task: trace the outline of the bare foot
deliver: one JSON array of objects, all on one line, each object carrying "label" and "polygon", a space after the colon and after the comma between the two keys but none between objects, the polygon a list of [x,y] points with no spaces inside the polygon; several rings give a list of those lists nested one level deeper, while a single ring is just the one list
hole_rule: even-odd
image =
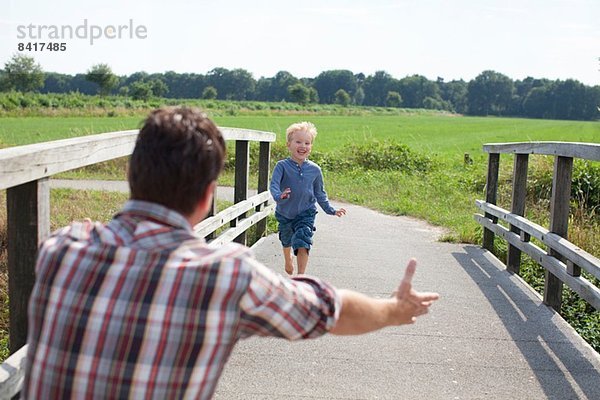
[{"label": "bare foot", "polygon": [[288,275],[292,275],[293,273],[293,265],[289,264],[286,264],[285,266],[285,270]]}]

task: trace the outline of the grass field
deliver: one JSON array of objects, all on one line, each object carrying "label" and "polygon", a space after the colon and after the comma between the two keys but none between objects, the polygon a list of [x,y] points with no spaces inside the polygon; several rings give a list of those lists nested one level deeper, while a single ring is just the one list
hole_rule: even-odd
[{"label": "grass field", "polygon": [[[383,115],[349,116],[308,115],[240,116],[214,116],[215,121],[221,126],[246,128],[275,132],[279,143],[285,143],[285,129],[289,124],[302,120],[309,120],[316,124],[319,131],[313,151],[324,153],[337,152],[342,158],[346,148],[352,144],[390,141],[405,144],[417,154],[431,157],[437,167],[430,174],[409,174],[399,171],[341,171],[331,167],[325,172],[327,190],[331,198],[363,205],[389,213],[413,215],[449,229],[448,240],[474,242],[478,241],[479,231],[471,216],[474,211],[473,200],[483,197],[487,156],[482,150],[482,143],[550,140],[581,142],[600,142],[600,122],[539,120],[510,118],[485,118],[456,116],[431,112],[389,116]],[[10,117],[0,118],[0,145],[5,147],[103,132],[138,128],[144,118],[140,115],[123,117]],[[69,175],[81,177],[87,176],[117,179],[124,179],[124,168],[111,168],[96,175],[91,171]],[[501,158],[505,179],[512,165],[512,157]],[[475,161],[470,166],[463,163],[465,152]],[[225,174],[220,183],[231,183],[231,175]]]},{"label": "grass field", "polygon": [[[278,116],[218,116],[213,119],[221,126],[246,128],[275,132],[278,136],[278,140],[283,141],[286,127],[300,120],[309,120],[317,126],[319,134],[315,143],[315,149],[329,151],[354,141],[393,139],[406,144],[417,151],[461,158],[466,151],[475,157],[485,157],[480,148],[483,143],[520,141],[553,140],[580,142],[600,142],[600,122],[541,120],[491,117],[487,118],[429,114],[411,114],[398,116],[330,116],[308,115]],[[139,128],[144,116],[122,117],[59,117],[55,118],[35,117],[0,117],[0,146],[12,146],[104,132]]]}]

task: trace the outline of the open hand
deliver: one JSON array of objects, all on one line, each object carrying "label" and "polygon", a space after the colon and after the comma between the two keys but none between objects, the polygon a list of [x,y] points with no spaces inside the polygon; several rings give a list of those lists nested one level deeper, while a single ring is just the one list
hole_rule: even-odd
[{"label": "open hand", "polygon": [[412,287],[412,279],[416,270],[416,258],[409,261],[403,278],[398,288],[393,294],[396,301],[396,306],[394,312],[397,325],[408,324],[414,323],[417,317],[427,313],[430,306],[439,298],[439,294],[431,292],[417,292]]}]

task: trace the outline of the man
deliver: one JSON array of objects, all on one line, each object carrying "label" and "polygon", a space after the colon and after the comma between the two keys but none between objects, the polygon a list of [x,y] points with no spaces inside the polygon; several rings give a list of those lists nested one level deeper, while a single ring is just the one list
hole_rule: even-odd
[{"label": "man", "polygon": [[125,398],[142,399],[211,398],[227,358],[238,339],[254,335],[283,337],[291,340],[317,337],[328,332],[336,334],[360,334],[387,326],[413,323],[439,296],[433,293],[417,293],[410,286],[416,263],[411,261],[397,292],[389,299],[373,299],[350,290],[339,290],[315,278],[299,276],[290,280],[275,273],[255,260],[248,248],[234,243],[217,248],[209,246],[191,228],[205,217],[210,207],[217,178],[224,165],[225,145],[217,126],[199,111],[185,108],[155,110],[151,113],[140,132],[130,161],[128,177],[132,197],[107,226],[89,221],[75,223],[56,232],[41,245],[36,268],[36,283],[30,300],[28,349],[24,396],[34,399],[83,398]]}]

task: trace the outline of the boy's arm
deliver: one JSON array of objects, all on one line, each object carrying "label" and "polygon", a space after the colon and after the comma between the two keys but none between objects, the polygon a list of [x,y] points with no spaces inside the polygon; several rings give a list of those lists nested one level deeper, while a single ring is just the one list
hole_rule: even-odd
[{"label": "boy's arm", "polygon": [[439,298],[438,293],[417,292],[413,289],[411,281],[416,269],[416,259],[410,259],[404,276],[397,290],[390,299],[375,299],[351,290],[340,290],[342,304],[339,318],[335,326],[329,332],[339,335],[355,335],[369,332],[389,326],[415,323],[417,317],[426,313],[433,302]]},{"label": "boy's arm", "polygon": [[281,197],[282,192],[281,189],[281,182],[283,175],[283,169],[279,161],[275,166],[271,179],[269,190],[275,202],[279,202],[282,200]]},{"label": "boy's arm", "polygon": [[325,213],[332,215],[336,215],[336,209],[330,204],[328,199],[327,194],[324,189],[323,176],[321,170],[319,169],[318,173],[314,181],[313,186],[313,191],[318,203]]}]

